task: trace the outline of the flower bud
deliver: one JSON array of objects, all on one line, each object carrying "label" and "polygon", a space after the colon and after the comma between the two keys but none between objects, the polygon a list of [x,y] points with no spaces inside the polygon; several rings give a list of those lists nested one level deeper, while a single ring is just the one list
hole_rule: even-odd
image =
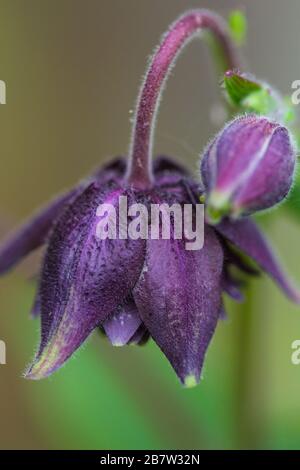
[{"label": "flower bud", "polygon": [[207,202],[207,216],[211,223],[218,223],[225,215],[235,218],[271,207],[280,202],[288,193],[292,185],[295,163],[295,149],[289,131],[283,126],[267,118],[254,115],[250,115],[237,118],[227,124],[206,149],[201,164],[201,173],[206,192]]}]

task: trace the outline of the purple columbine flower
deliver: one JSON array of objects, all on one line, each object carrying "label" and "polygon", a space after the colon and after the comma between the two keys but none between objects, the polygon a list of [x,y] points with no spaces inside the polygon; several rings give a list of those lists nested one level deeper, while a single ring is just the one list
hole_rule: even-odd
[{"label": "purple columbine flower", "polygon": [[235,218],[272,207],[284,199],[288,193],[292,185],[295,166],[296,152],[290,133],[286,127],[265,117],[254,115],[246,115],[235,119],[224,127],[210,144],[204,153],[201,163],[201,173],[207,197],[207,208],[208,216],[212,222],[218,222],[223,217],[228,215]]},{"label": "purple columbine flower", "polygon": [[95,329],[100,328],[115,346],[144,343],[149,337],[153,338],[168,359],[182,382],[187,386],[195,385],[199,380],[206,351],[219,320],[224,314],[222,297],[224,292],[237,300],[242,300],[239,279],[233,276],[231,265],[250,275],[257,274],[244,260],[241,252],[251,257],[261,269],[270,275],[290,299],[300,302],[300,296],[283,272],[277,260],[259,229],[250,218],[234,221],[227,219],[215,227],[205,223],[204,245],[202,249],[193,251],[186,250],[184,240],[176,238],[171,230],[171,239],[99,239],[96,235],[98,220],[97,209],[100,204],[110,204],[116,207],[120,196],[127,196],[129,201],[146,205],[163,203],[195,206],[201,195],[205,197],[204,188],[182,167],[164,156],[152,162],[152,147],[154,126],[161,92],[167,76],[180,50],[203,29],[209,29],[216,37],[226,59],[226,65],[230,70],[238,65],[225,26],[219,17],[205,10],[196,10],[187,13],[171,26],[153,57],[140,92],[135,115],[129,158],[115,160],[72,190],[58,198],[46,208],[42,210],[3,244],[0,250],[0,272],[4,273],[35,248],[45,243],[46,247],[33,314],[41,317],[41,341],[36,357],[26,373],[26,378],[39,379],[47,376],[59,368],[80,346]]}]

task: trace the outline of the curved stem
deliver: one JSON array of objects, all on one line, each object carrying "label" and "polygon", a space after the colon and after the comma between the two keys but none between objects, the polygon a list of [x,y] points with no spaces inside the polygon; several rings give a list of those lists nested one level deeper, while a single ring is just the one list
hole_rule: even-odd
[{"label": "curved stem", "polygon": [[209,11],[200,9],[188,12],[175,21],[163,38],[161,43],[154,53],[152,58],[139,94],[134,117],[127,173],[127,179],[129,183],[138,188],[148,188],[152,182],[152,167],[151,163],[152,153],[152,146],[156,117],[162,92],[170,71],[182,49],[196,36],[203,30],[207,30],[211,32],[216,40],[222,52],[227,70],[237,68],[238,64],[235,50],[228,33],[226,24],[221,17]]}]

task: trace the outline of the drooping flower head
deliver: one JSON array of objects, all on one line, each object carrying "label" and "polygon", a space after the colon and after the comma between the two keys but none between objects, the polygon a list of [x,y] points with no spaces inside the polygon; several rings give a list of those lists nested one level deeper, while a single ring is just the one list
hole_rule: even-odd
[{"label": "drooping flower head", "polygon": [[[229,195],[226,204],[232,208],[236,204],[246,213],[259,209],[262,199],[269,205],[279,200],[290,184],[293,160],[289,138],[284,129],[263,119],[245,118],[230,125],[208,151],[203,162],[203,175],[204,185],[192,178],[184,168],[168,158],[161,157],[152,162],[152,145],[155,123],[161,92],[167,76],[180,50],[203,29],[209,29],[218,40],[229,70],[237,66],[237,60],[224,24],[219,17],[205,10],[196,10],[187,13],[172,25],[153,56],[138,99],[128,160],[120,158],[110,163],[72,190],[56,199],[4,243],[0,249],[0,272],[4,273],[35,248],[45,244],[46,248],[41,270],[38,289],[32,314],[41,318],[41,341],[36,357],[26,373],[26,378],[39,379],[47,376],[56,370],[73,354],[95,329],[101,329],[114,346],[145,343],[150,337],[156,342],[171,364],[183,384],[190,387],[199,381],[205,354],[219,320],[224,315],[223,292],[237,300],[242,301],[239,280],[232,275],[231,265],[252,276],[257,273],[244,259],[240,252],[250,256],[260,268],[269,274],[293,301],[300,302],[300,296],[282,271],[277,260],[258,228],[249,217],[233,221],[227,217],[218,225],[204,224],[204,245],[195,251],[186,249],[187,233],[181,238],[176,235],[175,214],[170,218],[169,237],[146,238],[145,231],[153,220],[152,207],[159,205],[165,208],[181,208],[187,204],[192,207],[191,217],[197,228],[196,216],[199,197],[204,197],[210,205],[216,190],[225,189]],[[255,167],[256,188],[247,188],[245,197],[240,180],[242,173],[248,183],[250,170],[237,153],[252,161],[258,142],[264,158]],[[141,218],[138,223],[129,210],[122,220],[120,205],[126,198],[127,204],[149,209],[151,215],[142,230]],[[99,225],[111,210],[110,218],[118,220],[113,229],[119,236],[101,238],[97,236]],[[274,170],[274,159],[281,165],[276,187],[267,175]],[[237,129],[241,123],[246,127],[242,137],[249,140],[248,151],[240,142]],[[134,237],[128,237],[130,222],[141,227]],[[231,185],[234,174],[237,182],[234,192]],[[287,152],[287,163],[283,157],[283,152]],[[99,211],[99,207],[106,207],[106,212]],[[276,146],[272,139],[279,141]],[[265,139],[270,147],[266,148]]]}]

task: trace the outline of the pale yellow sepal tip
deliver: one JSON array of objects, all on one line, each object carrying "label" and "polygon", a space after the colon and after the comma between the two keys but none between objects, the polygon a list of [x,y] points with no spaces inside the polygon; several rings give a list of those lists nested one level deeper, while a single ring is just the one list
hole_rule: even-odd
[{"label": "pale yellow sepal tip", "polygon": [[198,382],[197,381],[196,377],[193,375],[189,375],[185,377],[184,382],[184,386],[187,388],[192,388],[196,386]]}]

